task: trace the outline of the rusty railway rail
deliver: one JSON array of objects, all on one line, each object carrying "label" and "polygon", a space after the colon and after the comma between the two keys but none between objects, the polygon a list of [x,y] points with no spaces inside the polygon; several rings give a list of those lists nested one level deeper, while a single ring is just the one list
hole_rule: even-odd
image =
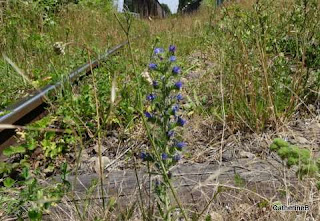
[{"label": "rusty railway rail", "polygon": [[[89,62],[85,64],[73,71],[65,78],[61,81],[53,85],[49,85],[31,95],[15,104],[11,106],[4,111],[9,113],[0,117],[0,125],[4,124],[25,125],[39,118],[45,111],[47,105],[46,102],[46,96],[51,93],[53,93],[62,86],[65,82],[73,82],[75,81],[85,74],[89,74],[91,72],[91,68],[93,69],[98,68],[102,61],[106,61],[108,57],[116,52],[121,48],[129,43],[126,41],[110,49],[104,54],[99,56],[95,61]],[[0,129],[0,154],[3,149],[13,143],[13,139],[12,139],[15,134],[15,129]]]}]

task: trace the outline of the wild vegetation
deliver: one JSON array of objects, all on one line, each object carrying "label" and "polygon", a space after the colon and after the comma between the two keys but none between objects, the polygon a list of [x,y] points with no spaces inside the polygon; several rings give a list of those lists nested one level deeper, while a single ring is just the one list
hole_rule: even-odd
[{"label": "wild vegetation", "polygon": [[[117,13],[113,10],[111,1],[26,1],[7,1],[0,28],[2,54],[14,62],[14,67],[5,59],[0,60],[0,106],[2,110],[33,91],[60,80],[76,67],[97,57],[107,49],[123,41],[128,41],[126,48],[121,50],[89,75],[83,76],[76,86],[66,82],[60,91],[56,91],[55,98],[48,97],[48,115],[17,132],[17,144],[5,149],[2,154],[7,158],[0,162],[0,216],[6,220],[18,219],[40,220],[44,219],[89,220],[224,220],[220,214],[226,214],[227,220],[240,220],[244,213],[246,220],[290,220],[301,215],[298,211],[286,214],[276,213],[270,209],[275,203],[288,204],[308,204],[312,209],[303,213],[303,218],[320,219],[318,211],[319,151],[320,71],[320,6],[317,0],[286,0],[280,1],[262,0],[233,2],[228,0],[222,7],[217,8],[214,1],[203,1],[200,10],[194,13],[173,15],[163,20],[137,18],[128,13]],[[264,182],[259,189],[237,172],[231,177],[234,185],[217,182],[218,177],[224,171],[225,151],[235,142],[226,143],[240,134],[241,146],[246,146],[246,141],[251,136],[263,137],[268,145],[260,146],[256,139],[252,141],[259,153],[241,150],[239,154],[250,160],[253,155],[275,165],[279,173],[277,182],[269,192],[275,192],[276,197],[264,195],[262,191]],[[202,162],[215,162],[219,167],[210,178],[216,183],[201,180],[202,191],[207,194],[205,203],[184,203],[173,170],[179,166],[183,167],[191,162],[199,162],[202,156]],[[138,185],[129,188],[138,190],[133,201],[123,203],[120,197],[110,196],[104,187],[110,167],[117,163],[118,170],[131,170]],[[294,119],[309,119],[315,123],[315,136],[306,145],[288,140],[287,130]],[[218,199],[224,203],[223,193],[237,195],[237,199],[249,199],[252,205],[234,217],[226,205],[217,210]],[[91,174],[92,170],[83,171],[84,164],[94,163],[93,170],[97,175],[81,199],[76,193],[77,179],[82,173]],[[148,175],[148,186],[140,185],[140,170]],[[246,214],[250,208],[257,208],[257,213]],[[133,140],[139,145],[126,145]],[[110,145],[113,139],[117,140],[117,145]],[[212,125],[210,130],[203,132],[208,125]],[[263,171],[254,177],[263,176]],[[292,171],[298,176],[289,176]],[[194,175],[197,171],[187,171]]]}]

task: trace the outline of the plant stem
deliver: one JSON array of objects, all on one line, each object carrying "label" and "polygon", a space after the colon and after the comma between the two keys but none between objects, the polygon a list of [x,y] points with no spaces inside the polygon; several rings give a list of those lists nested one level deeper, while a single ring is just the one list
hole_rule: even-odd
[{"label": "plant stem", "polygon": [[162,175],[164,179],[164,181],[168,184],[171,191],[175,200],[178,205],[179,209],[181,210],[182,214],[186,221],[188,220],[188,219],[184,210],[178,198],[174,188],[168,176],[167,171],[163,163],[160,155],[157,150],[156,145],[153,138],[152,138],[150,129],[145,119],[142,111],[140,111],[140,114],[143,120],[144,127],[146,128],[148,137],[151,142],[153,150],[155,154],[157,162],[160,162],[161,172],[162,170]]},{"label": "plant stem", "polygon": [[[106,208],[105,201],[104,192],[103,165],[102,158],[101,131],[99,108],[99,103],[97,91],[98,90],[95,77],[95,73],[93,72],[92,65],[91,66],[90,64],[91,73],[92,73],[92,77],[94,92],[95,100],[97,124],[98,136],[98,155],[99,163],[100,181],[100,187],[102,198],[103,209],[105,210]],[[90,63],[91,65],[91,60],[90,53],[88,50],[89,61]]]}]

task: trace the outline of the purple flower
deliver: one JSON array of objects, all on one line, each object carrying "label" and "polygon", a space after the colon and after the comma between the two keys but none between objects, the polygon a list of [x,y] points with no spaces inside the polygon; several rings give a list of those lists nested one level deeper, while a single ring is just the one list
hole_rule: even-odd
[{"label": "purple flower", "polygon": [[177,144],[176,142],[176,146],[179,150],[183,150],[181,149],[186,146],[186,143],[182,142],[178,142]]},{"label": "purple flower", "polygon": [[177,81],[179,82],[176,82],[174,86],[175,86],[176,89],[180,90],[182,87],[183,83],[181,81]]},{"label": "purple flower", "polygon": [[144,161],[148,161],[152,160],[152,156],[148,153],[143,152],[141,153],[140,154],[140,158]]},{"label": "purple flower", "polygon": [[161,53],[164,52],[164,49],[162,48],[155,48],[154,52],[156,56],[157,55]]},{"label": "purple flower", "polygon": [[174,115],[175,115],[178,110],[179,110],[179,106],[178,105],[174,105],[172,108],[172,111]]},{"label": "purple flower", "polygon": [[181,71],[180,67],[176,66],[174,68],[173,66],[172,73],[175,74],[179,74]]},{"label": "purple flower", "polygon": [[166,153],[162,153],[161,157],[163,161],[164,160],[167,160],[168,156]]},{"label": "purple flower", "polygon": [[153,63],[150,63],[149,66],[149,68],[153,70],[157,68],[157,64]]},{"label": "purple flower", "polygon": [[154,88],[158,88],[159,85],[157,81],[153,81],[152,85],[153,85]]},{"label": "purple flower", "polygon": [[152,94],[148,94],[150,95],[147,95],[146,99],[149,101],[153,101],[156,97],[156,95]]},{"label": "purple flower", "polygon": [[178,117],[177,124],[180,126],[184,126],[184,125],[186,122],[186,120],[185,120],[180,117]]},{"label": "purple flower", "polygon": [[176,46],[172,45],[169,46],[169,51],[173,53],[176,51]]},{"label": "purple flower", "polygon": [[180,94],[179,93],[176,97],[177,100],[179,101],[183,100],[183,96]]},{"label": "purple flower", "polygon": [[177,162],[181,159],[181,156],[178,154],[177,154],[173,156],[173,160]]},{"label": "purple flower", "polygon": [[173,136],[174,135],[174,131],[172,130],[171,130],[167,132],[167,135],[169,138]]},{"label": "purple flower", "polygon": [[170,62],[175,62],[176,60],[176,56],[171,56],[169,59]]},{"label": "purple flower", "polygon": [[147,154],[143,152],[141,154],[140,152],[140,157],[143,161],[144,160],[147,158]]},{"label": "purple flower", "polygon": [[144,112],[144,115],[148,118],[152,118],[152,116],[149,112],[145,111],[147,112]]}]

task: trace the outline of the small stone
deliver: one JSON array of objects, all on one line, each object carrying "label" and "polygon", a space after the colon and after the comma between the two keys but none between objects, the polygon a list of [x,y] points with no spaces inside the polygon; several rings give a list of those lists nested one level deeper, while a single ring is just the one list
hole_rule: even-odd
[{"label": "small stone", "polygon": [[[96,153],[99,153],[99,146],[97,143],[93,148]],[[101,152],[104,153],[104,152],[107,148],[105,146],[101,145]]]},{"label": "small stone", "polygon": [[83,150],[81,154],[81,160],[84,161],[88,161],[90,157],[89,156],[86,150]]},{"label": "small stone", "polygon": [[[91,160],[94,160],[95,163],[94,168],[95,171],[98,175],[100,172],[100,166],[99,157],[95,157]],[[104,170],[105,166],[106,166],[110,164],[111,162],[111,161],[108,157],[104,156],[102,156],[102,167]]]},{"label": "small stone", "polygon": [[241,150],[239,154],[241,158],[245,158],[254,159],[255,157],[256,156],[252,153],[245,151],[242,150],[242,152]]},{"label": "small stone", "polygon": [[299,136],[294,138],[296,139],[295,140],[300,144],[308,144],[309,142],[306,138]]},{"label": "small stone", "polygon": [[230,149],[228,149],[224,151],[222,155],[222,161],[227,162],[232,160],[233,156],[233,151]]}]

